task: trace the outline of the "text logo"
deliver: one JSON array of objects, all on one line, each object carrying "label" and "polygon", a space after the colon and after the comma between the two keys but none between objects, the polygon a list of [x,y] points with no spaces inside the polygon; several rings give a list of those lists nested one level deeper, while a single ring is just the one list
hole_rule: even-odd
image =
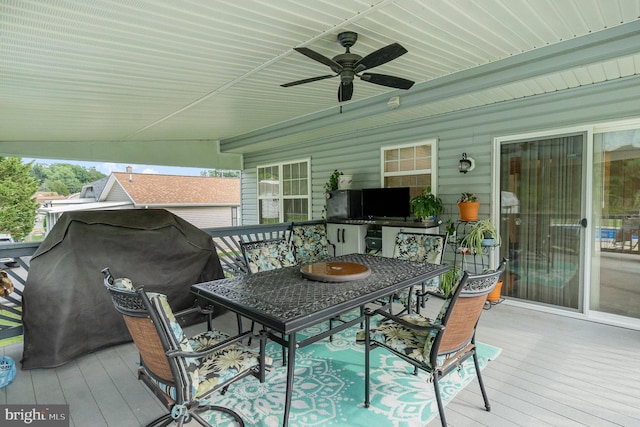
[{"label": "text logo", "polygon": [[45,427],[69,427],[69,405],[0,405],[0,426],[5,427],[22,426]]}]

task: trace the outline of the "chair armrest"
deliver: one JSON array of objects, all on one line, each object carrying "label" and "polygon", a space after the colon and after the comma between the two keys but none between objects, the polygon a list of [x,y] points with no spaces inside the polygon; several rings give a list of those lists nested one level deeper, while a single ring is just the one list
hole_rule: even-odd
[{"label": "chair armrest", "polygon": [[212,304],[205,301],[199,302],[201,301],[196,299],[195,305],[189,308],[180,311],[175,313],[174,314],[177,319],[183,319],[187,316],[193,314],[199,314],[203,316],[206,316],[207,328],[210,332],[213,330],[214,307]]},{"label": "chair armrest", "polygon": [[204,315],[212,315],[214,311],[213,306],[210,305],[204,306],[197,305],[174,313],[175,317],[177,318],[178,317],[196,313]]},{"label": "chair armrest", "polygon": [[398,316],[394,315],[383,309],[378,309],[373,312],[373,314],[380,315],[401,325],[410,329],[418,331],[443,330],[445,329],[445,326],[431,323],[427,318],[428,325],[419,325],[410,322]]}]

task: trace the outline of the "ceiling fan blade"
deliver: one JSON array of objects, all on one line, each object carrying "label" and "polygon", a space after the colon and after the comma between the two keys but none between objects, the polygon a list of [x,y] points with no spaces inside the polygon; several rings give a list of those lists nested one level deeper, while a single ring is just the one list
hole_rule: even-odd
[{"label": "ceiling fan blade", "polygon": [[347,84],[340,83],[338,93],[338,101],[340,102],[347,101],[351,100],[353,92],[353,82],[351,82]]},{"label": "ceiling fan blade", "polygon": [[354,66],[356,74],[364,70],[373,68],[393,60],[408,52],[404,47],[397,43],[393,43],[373,52],[359,60]]},{"label": "ceiling fan blade", "polygon": [[398,77],[388,75],[371,73],[364,73],[360,78],[364,81],[371,83],[394,88],[403,89],[408,89],[415,85],[413,81]]},{"label": "ceiling fan blade", "polygon": [[330,67],[335,73],[339,73],[343,67],[339,64],[331,59],[323,55],[308,48],[302,47],[300,48],[293,48],[298,52],[314,60],[324,64]]},{"label": "ceiling fan blade", "polygon": [[288,87],[303,84],[312,82],[329,78],[335,77],[338,75],[323,75],[325,76],[320,76],[296,81],[287,83],[286,84],[282,84],[281,87]]}]

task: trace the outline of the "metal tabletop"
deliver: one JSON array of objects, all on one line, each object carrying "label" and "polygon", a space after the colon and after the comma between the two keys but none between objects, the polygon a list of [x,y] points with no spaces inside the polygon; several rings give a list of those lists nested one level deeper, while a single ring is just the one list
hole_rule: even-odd
[{"label": "metal tabletop", "polygon": [[397,259],[361,254],[350,254],[326,260],[358,263],[370,267],[371,275],[365,279],[345,282],[323,282],[305,279],[300,271],[300,266],[289,267],[196,284],[192,286],[192,292],[205,299],[214,302],[261,324],[276,332],[287,335],[318,323],[382,297],[437,276],[448,270],[448,265],[440,265],[410,262]]}]

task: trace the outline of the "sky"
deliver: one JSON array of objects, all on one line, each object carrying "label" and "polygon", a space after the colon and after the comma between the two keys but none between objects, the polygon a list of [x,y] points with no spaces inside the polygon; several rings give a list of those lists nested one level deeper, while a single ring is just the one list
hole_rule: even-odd
[{"label": "sky", "polygon": [[147,165],[101,162],[94,162],[67,160],[39,159],[28,158],[22,158],[22,163],[27,163],[32,162],[43,165],[51,165],[55,163],[66,163],[81,166],[88,169],[93,167],[100,172],[109,175],[113,172],[126,172],[127,166],[131,166],[134,173],[155,174],[180,175],[195,176],[200,176],[201,171],[206,170],[205,168],[192,168],[151,165]]}]

